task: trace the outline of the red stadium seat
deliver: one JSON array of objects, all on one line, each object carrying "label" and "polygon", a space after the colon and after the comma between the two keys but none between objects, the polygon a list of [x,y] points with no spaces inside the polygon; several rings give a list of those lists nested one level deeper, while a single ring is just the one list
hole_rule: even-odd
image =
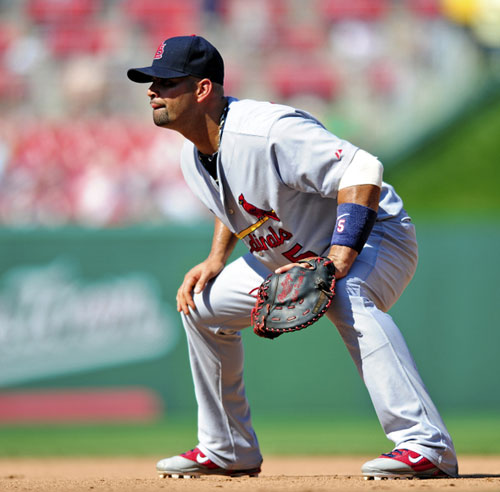
[{"label": "red stadium seat", "polygon": [[131,20],[147,26],[163,23],[166,29],[170,25],[175,23],[178,18],[186,18],[188,17],[197,18],[201,15],[202,9],[201,0],[170,0],[166,1],[150,0],[125,0],[123,6],[123,11]]},{"label": "red stadium seat", "polygon": [[333,72],[330,65],[321,62],[317,62],[307,59],[288,59],[290,60],[273,61],[268,70],[269,82],[279,97],[286,100],[292,97],[304,95],[313,95],[325,100],[333,100],[336,96],[338,85],[338,81]]},{"label": "red stadium seat", "polygon": [[28,90],[26,80],[22,76],[13,73],[4,69],[0,65],[0,99],[2,102],[18,104],[14,102],[27,95]]},{"label": "red stadium seat", "polygon": [[429,17],[439,17],[442,13],[440,0],[409,0],[409,8],[414,12],[422,16]]},{"label": "red stadium seat", "polygon": [[6,51],[12,41],[14,41],[18,34],[17,30],[12,24],[2,23],[0,26],[0,54]]},{"label": "red stadium seat", "polygon": [[177,36],[195,34],[199,33],[201,24],[199,18],[190,16],[178,15],[173,22],[166,22],[162,21],[156,22],[151,22],[145,29],[144,36],[150,47],[153,51],[157,49],[161,42],[170,37]]},{"label": "red stadium seat", "polygon": [[201,0],[170,0],[162,2],[157,0],[124,0],[123,11],[129,20],[143,28],[146,41],[150,44],[151,49],[155,49],[163,40],[173,36],[196,34],[200,31],[202,12],[202,4]]},{"label": "red stadium seat", "polygon": [[279,44],[283,47],[290,50],[299,52],[312,51],[319,49],[327,43],[327,32],[320,26],[309,23],[299,23],[294,25],[287,25],[279,30]]},{"label": "red stadium seat", "polygon": [[[261,0],[274,24],[278,25],[282,23],[283,19],[287,14],[289,6],[289,0]],[[226,20],[230,19],[235,9],[238,9],[238,3],[243,3],[248,0],[220,0],[218,3],[218,11]]]},{"label": "red stadium seat", "polygon": [[46,46],[55,57],[61,57],[70,56],[76,54],[94,54],[112,51],[114,47],[112,31],[105,25],[99,24],[93,23],[71,24],[58,24],[52,25],[44,34]]},{"label": "red stadium seat", "polygon": [[325,18],[331,21],[337,21],[350,18],[366,20],[371,20],[378,19],[387,12],[390,6],[388,0],[319,0],[318,7],[320,14]]},{"label": "red stadium seat", "polygon": [[66,22],[70,19],[74,23],[87,19],[92,16],[100,9],[101,5],[100,0],[28,0],[26,6],[26,12],[31,20],[41,24],[45,23]]}]

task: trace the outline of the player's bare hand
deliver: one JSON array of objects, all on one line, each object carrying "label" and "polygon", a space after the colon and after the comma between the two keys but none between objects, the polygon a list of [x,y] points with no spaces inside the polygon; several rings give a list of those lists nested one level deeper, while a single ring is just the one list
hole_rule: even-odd
[{"label": "player's bare hand", "polygon": [[[328,256],[333,262],[335,266],[335,276],[337,280],[345,277],[348,273],[358,254],[356,251],[348,247],[333,245],[329,251]],[[279,274],[284,273],[294,267],[299,266],[303,268],[312,268],[306,263],[290,263],[276,269],[275,273]]]},{"label": "player's bare hand", "polygon": [[[308,269],[309,269],[313,268],[307,263],[288,263],[290,264],[283,265],[283,266],[276,269],[274,273],[279,274],[284,273],[297,266]],[[311,259],[315,257],[309,257],[311,258],[307,258],[307,259]]]},{"label": "player's bare hand", "polygon": [[348,273],[358,255],[358,253],[353,249],[346,246],[333,245],[329,251],[328,256],[333,262],[335,266],[335,276],[337,280],[345,277]]},{"label": "player's bare hand", "polygon": [[185,275],[183,282],[178,290],[176,298],[177,302],[177,310],[187,315],[190,313],[190,309],[194,310],[196,309],[193,297],[193,292],[197,294],[203,291],[206,286],[207,282],[219,274],[224,267],[224,262],[208,259],[194,267]]}]

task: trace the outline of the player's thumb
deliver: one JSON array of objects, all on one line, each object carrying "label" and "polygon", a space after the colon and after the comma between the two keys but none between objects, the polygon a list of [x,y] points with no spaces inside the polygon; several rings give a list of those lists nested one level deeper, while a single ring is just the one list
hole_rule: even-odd
[{"label": "player's thumb", "polygon": [[284,273],[293,268],[296,266],[302,266],[297,263],[290,263],[276,269],[275,269],[274,273],[279,274]]}]

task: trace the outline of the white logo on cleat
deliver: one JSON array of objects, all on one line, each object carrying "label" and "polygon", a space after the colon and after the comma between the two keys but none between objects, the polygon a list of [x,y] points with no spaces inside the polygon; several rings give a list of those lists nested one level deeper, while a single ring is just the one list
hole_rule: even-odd
[{"label": "white logo on cleat", "polygon": [[414,458],[410,456],[408,456],[409,461],[414,464],[418,463],[420,461],[424,458],[421,454],[420,456]]},{"label": "white logo on cleat", "polygon": [[200,464],[205,464],[209,459],[208,457],[204,457],[200,454],[197,454],[196,459],[196,461]]}]

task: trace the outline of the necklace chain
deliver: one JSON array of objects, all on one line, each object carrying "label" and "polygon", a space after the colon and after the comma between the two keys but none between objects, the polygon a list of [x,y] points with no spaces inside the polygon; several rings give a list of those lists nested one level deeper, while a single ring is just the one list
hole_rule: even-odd
[{"label": "necklace chain", "polygon": [[201,162],[205,168],[213,178],[218,185],[218,179],[216,166],[217,158],[220,147],[223,131],[224,126],[229,107],[228,102],[226,98],[226,103],[221,115],[219,125],[219,130],[217,148],[216,152],[210,155],[204,154],[198,151],[198,156]]},{"label": "necklace chain", "polygon": [[219,127],[219,132],[217,149],[216,153],[217,153],[220,147],[224,125],[225,125],[226,118],[228,111],[229,105],[227,99],[226,100],[225,105],[220,118]]}]

